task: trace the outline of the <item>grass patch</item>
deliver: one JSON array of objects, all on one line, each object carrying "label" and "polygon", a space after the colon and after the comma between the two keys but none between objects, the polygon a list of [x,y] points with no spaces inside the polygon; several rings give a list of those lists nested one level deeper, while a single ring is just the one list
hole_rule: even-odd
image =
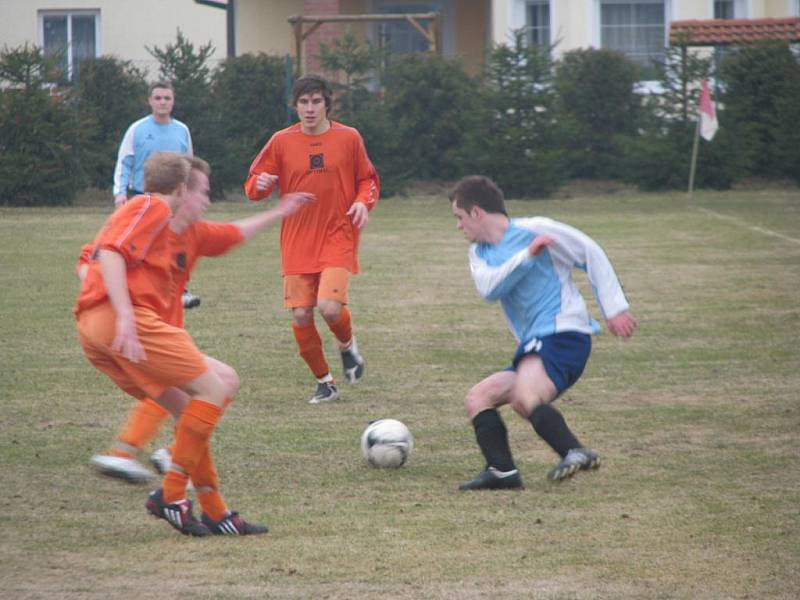
[{"label": "grass patch", "polygon": [[[687,207],[683,194],[577,197],[532,203],[510,202],[512,215],[543,214],[579,226],[602,244],[620,274],[641,328],[627,344],[607,334],[598,337],[585,377],[558,402],[579,437],[603,454],[604,467],[555,486],[543,478],[555,458],[527,424],[504,410],[512,446],[528,489],[518,493],[457,493],[456,487],[483,466],[461,403],[468,386],[507,364],[515,347],[498,307],[482,304],[469,277],[466,250],[444,196],[383,200],[362,237],[362,275],[353,281],[351,302],[360,346],[368,362],[366,379],[329,407],[306,404],[314,384],[295,350],[287,312],[282,307],[276,230],[227,257],[202,261],[190,285],[204,303],[187,314],[187,326],[202,350],[237,367],[243,388],[214,436],[215,451],[226,497],[244,516],[269,523],[269,535],[252,539],[189,540],[145,515],[146,489],[96,477],[86,464],[90,455],[107,447],[132,402],[86,362],[78,346],[71,309],[78,286],[72,270],[81,244],[92,237],[109,211],[91,200],[72,208],[0,209],[0,365],[0,468],[5,492],[0,498],[0,596],[12,598],[121,599],[157,593],[165,598],[449,598],[794,598],[800,588],[800,471],[797,461],[800,307],[800,242],[800,207],[797,189],[695,194],[695,206]],[[402,419],[416,436],[409,465],[397,471],[370,470],[359,457],[359,436],[369,420],[386,416]],[[257,210],[239,198],[212,206],[210,218],[227,221]],[[335,358],[331,335],[324,331],[329,357]]]}]

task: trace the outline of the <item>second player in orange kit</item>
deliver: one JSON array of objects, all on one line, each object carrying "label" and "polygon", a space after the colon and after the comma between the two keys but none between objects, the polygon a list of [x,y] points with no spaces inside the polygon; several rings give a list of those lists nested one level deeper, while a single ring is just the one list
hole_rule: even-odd
[{"label": "second player in orange kit", "polygon": [[246,196],[255,201],[266,199],[277,186],[281,195],[292,192],[307,192],[315,195],[317,201],[282,222],[280,238],[282,274],[284,279],[284,306],[292,311],[294,335],[301,355],[316,379],[318,387],[309,401],[313,404],[338,399],[339,392],[324,353],[322,339],[314,321],[315,307],[336,338],[341,355],[345,380],[356,384],[364,374],[365,362],[356,344],[348,302],[349,278],[359,272],[358,251],[359,237],[379,197],[380,187],[379,177],[367,155],[363,141],[357,130],[327,118],[333,102],[331,88],[326,80],[314,74],[298,78],[293,87],[293,100],[300,122],[274,134],[252,163],[245,186]]}]

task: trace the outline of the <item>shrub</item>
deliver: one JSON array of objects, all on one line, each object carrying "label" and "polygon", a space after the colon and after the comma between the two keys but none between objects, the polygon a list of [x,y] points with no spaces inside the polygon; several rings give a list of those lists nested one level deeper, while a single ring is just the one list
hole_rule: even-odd
[{"label": "shrub", "polygon": [[800,181],[800,120],[800,61],[786,42],[761,42],[736,48],[727,54],[722,66],[722,77],[724,84],[724,93],[722,99],[735,139],[747,141],[739,146],[751,165],[750,174],[768,177],[793,177]]},{"label": "shrub", "polygon": [[460,63],[431,53],[421,53],[394,57],[387,65],[383,109],[376,112],[387,121],[374,127],[377,131],[384,130],[386,137],[376,141],[385,146],[385,150],[378,152],[383,161],[382,167],[405,181],[416,179],[448,179],[461,174],[458,156],[473,116],[477,114],[480,103],[480,84],[465,73]]},{"label": "shrub", "polygon": [[[677,122],[635,138],[626,138],[623,143],[625,154],[625,169],[623,179],[628,182],[637,184],[641,189],[651,191],[671,189],[687,189],[690,175],[690,165],[696,125]],[[695,188],[729,189],[741,170],[741,165],[732,140],[732,133],[723,124],[711,143],[700,138],[694,185]]]},{"label": "shrub", "polygon": [[147,94],[147,85],[144,74],[129,61],[123,61],[113,57],[103,57],[81,62],[81,74],[77,90],[79,97],[77,108],[95,120],[98,124],[97,133],[83,149],[84,163],[89,183],[95,187],[106,188],[111,185],[119,146],[125,132],[131,123],[145,115],[149,109],[145,101]]},{"label": "shrub", "polygon": [[621,160],[625,138],[636,133],[641,113],[641,99],[633,90],[638,78],[636,65],[620,53],[603,49],[583,49],[566,52],[556,69],[555,84],[558,100],[558,115],[562,138],[562,144],[567,154],[570,176],[594,178],[619,177],[623,171]]},{"label": "shrub", "polygon": [[219,137],[222,153],[213,158],[214,178],[215,184],[225,189],[236,188],[240,189],[247,176],[248,168],[258,152],[273,133],[288,125],[290,118],[287,104],[288,92],[287,87],[288,79],[285,59],[264,54],[247,54],[223,61],[212,77],[212,103],[215,108],[215,129]]},{"label": "shrub", "polygon": [[496,46],[488,56],[483,89],[484,106],[473,127],[467,129],[469,142],[465,146],[467,151],[463,159],[466,170],[491,176],[503,189],[506,195],[516,197],[548,196],[561,182],[560,152],[557,146],[556,126],[553,113],[554,97],[551,78],[552,66],[550,56],[551,48],[526,43],[524,31],[514,33],[513,44]]},{"label": "shrub", "polygon": [[40,48],[26,45],[15,48],[4,47],[0,55],[0,80],[8,85],[0,93],[0,204],[22,206],[71,204],[75,194],[85,183],[80,151],[85,140],[93,135],[96,125],[91,119],[79,117],[79,112],[73,108],[69,91],[52,95],[45,85],[46,81],[58,80],[58,57],[46,57]]}]

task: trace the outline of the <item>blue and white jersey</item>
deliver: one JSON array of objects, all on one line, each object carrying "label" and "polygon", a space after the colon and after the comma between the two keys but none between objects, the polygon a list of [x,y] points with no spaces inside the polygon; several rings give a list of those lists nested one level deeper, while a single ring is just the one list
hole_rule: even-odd
[{"label": "blue and white jersey", "polygon": [[162,151],[170,151],[192,156],[193,150],[191,137],[188,127],[183,123],[174,119],[165,124],[160,124],[150,115],[134,122],[126,131],[119,149],[118,158],[114,174],[114,182],[113,191],[114,195],[126,193],[128,188],[144,192],[144,163],[151,154]]},{"label": "blue and white jersey", "polygon": [[[590,318],[585,302],[572,279],[572,269],[577,268],[586,272],[605,318],[612,317],[628,309],[629,305],[611,263],[599,245],[584,233],[568,225],[543,217],[510,219],[509,227],[498,244],[475,243],[470,246],[469,255],[471,273],[479,293],[488,302],[499,300],[511,329],[520,344],[558,332],[573,331],[591,334],[600,332],[599,324]],[[555,243],[544,248],[538,256],[530,257],[527,248],[535,238],[543,233],[555,238]]]}]

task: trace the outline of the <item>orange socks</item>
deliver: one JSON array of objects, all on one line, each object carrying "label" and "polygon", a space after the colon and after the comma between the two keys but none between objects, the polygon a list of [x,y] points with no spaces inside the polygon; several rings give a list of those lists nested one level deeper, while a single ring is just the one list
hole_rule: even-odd
[{"label": "orange socks", "polygon": [[143,447],[157,435],[165,419],[169,416],[169,412],[150,398],[145,398],[138,402],[129,415],[128,420],[120,431],[114,448],[109,451],[111,455],[128,458],[135,458],[135,453]]},{"label": "orange socks", "polygon": [[197,493],[197,498],[205,513],[214,521],[218,521],[224,518],[228,512],[227,506],[222,496],[219,491],[219,481],[217,472],[210,451],[210,445],[206,444],[205,452],[192,476],[192,480],[195,486]]},{"label": "orange socks", "polygon": [[189,476],[193,476],[205,455],[211,453],[207,446],[214,429],[222,414],[222,409],[213,404],[201,400],[193,399],[186,408],[178,422],[172,460],[173,465],[164,478],[163,489],[163,498],[166,503],[172,503],[184,498],[186,486]]},{"label": "orange socks", "polygon": [[322,340],[313,322],[305,327],[301,327],[294,323],[292,325],[295,338],[298,345],[300,355],[305,361],[316,378],[320,379],[326,376],[329,372],[329,367],[324,355],[322,344]]},{"label": "orange socks", "polygon": [[347,307],[343,306],[341,310],[339,319],[334,323],[329,325],[331,332],[333,332],[337,339],[342,344],[349,343],[352,339],[352,328],[351,315]]}]

